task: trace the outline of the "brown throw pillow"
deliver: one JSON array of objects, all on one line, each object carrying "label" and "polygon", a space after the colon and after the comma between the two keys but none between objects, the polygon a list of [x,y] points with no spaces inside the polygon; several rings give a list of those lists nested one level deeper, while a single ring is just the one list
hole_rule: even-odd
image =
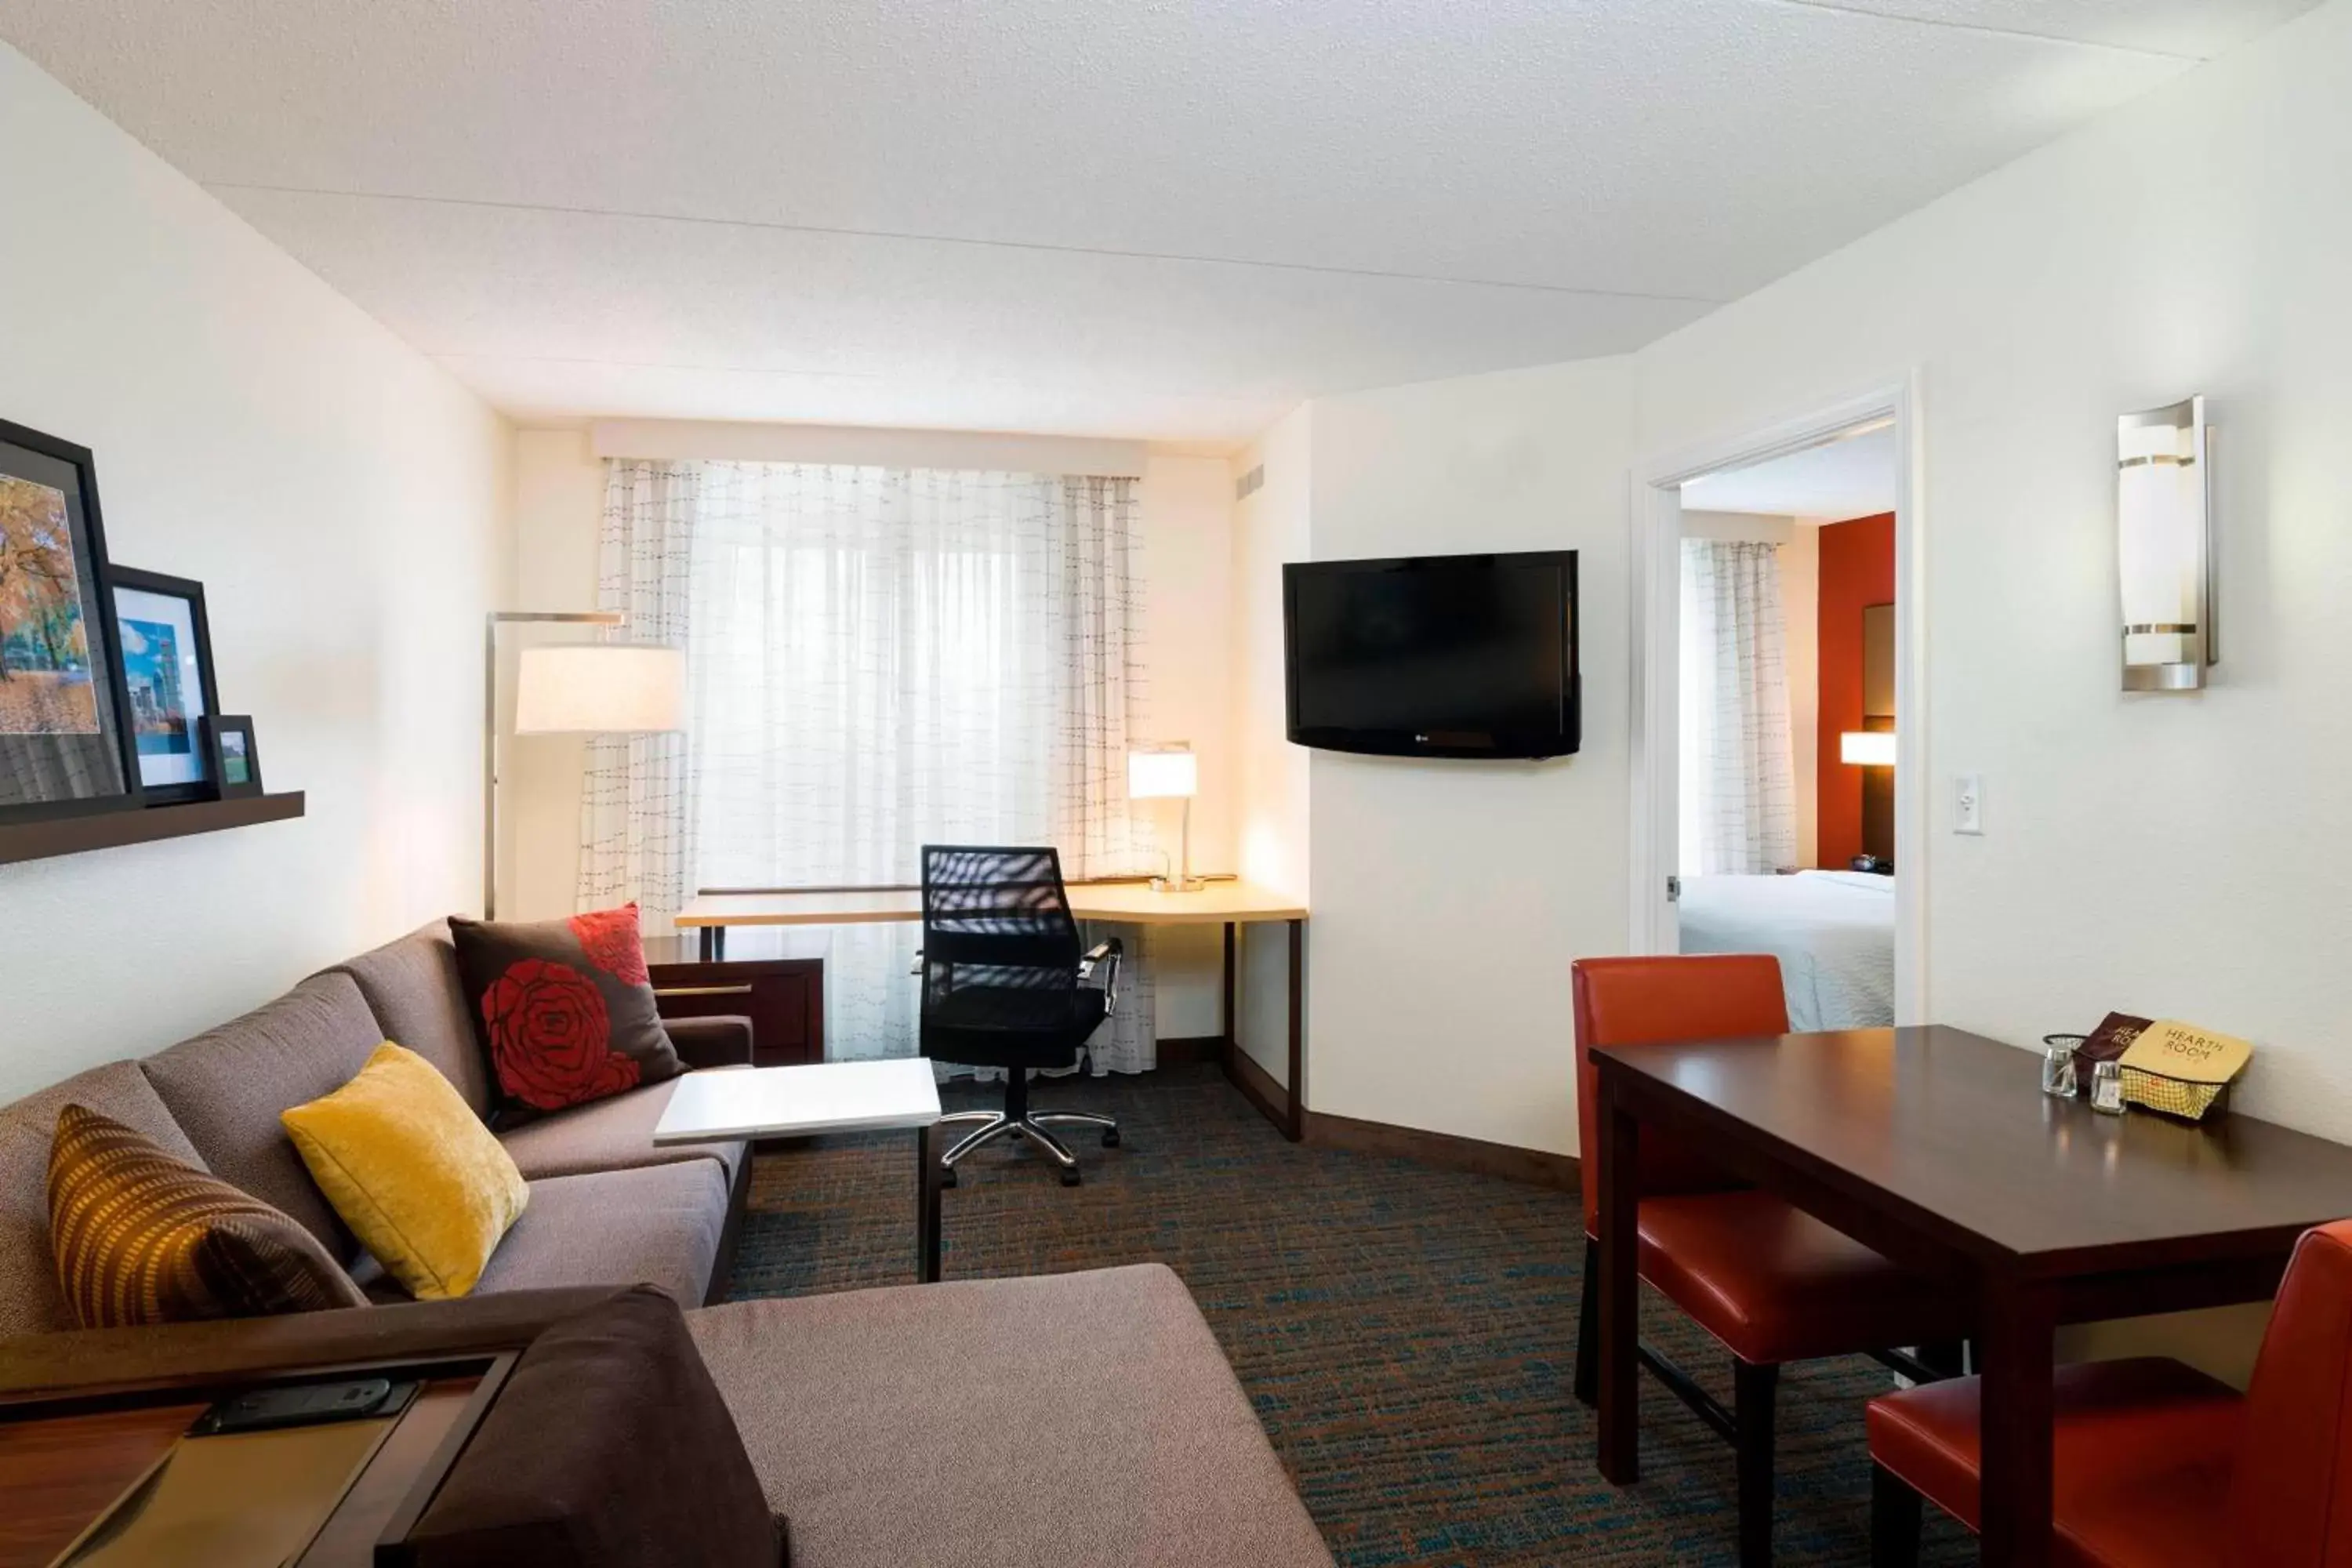
[{"label": "brown throw pillow", "polygon": [[129,1327],[369,1305],[364,1295],[305,1227],[275,1208],[179,1160],[140,1133],[78,1104],[61,1110],[47,1173],[52,1242],[61,1289],[83,1328]]},{"label": "brown throw pillow", "polygon": [[591,1101],[677,1076],[683,1068],[658,1016],[640,940],[637,907],[625,908],[542,922],[484,922],[453,917],[450,923],[469,1012],[503,1102],[543,1112]]},{"label": "brown throw pillow", "polygon": [[783,1520],[772,1513],[730,1413],[695,1346],[677,1302],[651,1286],[638,1286],[545,1330],[520,1357],[495,1403],[404,1544],[416,1568],[776,1568],[789,1561]]}]

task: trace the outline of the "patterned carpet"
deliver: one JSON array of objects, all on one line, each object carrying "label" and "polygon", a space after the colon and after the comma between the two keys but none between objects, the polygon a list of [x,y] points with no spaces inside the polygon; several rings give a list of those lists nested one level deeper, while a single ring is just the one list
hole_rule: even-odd
[{"label": "patterned carpet", "polygon": [[[1349,1568],[1575,1563],[1611,1568],[1734,1563],[1730,1450],[1653,1383],[1643,1385],[1643,1481],[1620,1493],[1593,1472],[1593,1422],[1570,1392],[1581,1248],[1574,1195],[1395,1161],[1287,1144],[1213,1068],[1183,1067],[1146,1076],[1041,1085],[1040,1107],[1106,1111],[1123,1122],[1122,1148],[1079,1142],[1086,1184],[1067,1190],[1033,1152],[982,1152],[944,1201],[947,1278],[1062,1271],[1145,1260],[1166,1261],[1189,1283],[1337,1558]],[[738,1298],[838,1290],[908,1280],[913,1249],[912,1152],[907,1134],[817,1140],[761,1155],[732,1292]],[[1887,1374],[1855,1360],[1789,1368],[1781,1384],[1777,1562],[1787,1566],[1867,1563],[1867,1470],[1861,1407]],[[1646,1332],[1728,1400],[1727,1358],[1686,1321],[1655,1300],[1645,1302]],[[1973,1542],[1946,1520],[1930,1517],[1927,1563],[1973,1563]],[[948,1089],[951,1108],[986,1103],[968,1084]]]}]

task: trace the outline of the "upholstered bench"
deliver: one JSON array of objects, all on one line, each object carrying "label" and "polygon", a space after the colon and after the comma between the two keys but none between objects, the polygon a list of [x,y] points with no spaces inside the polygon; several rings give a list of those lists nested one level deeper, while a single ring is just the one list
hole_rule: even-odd
[{"label": "upholstered bench", "polygon": [[1151,1264],[1056,1276],[963,1281],[724,1304],[688,1313],[689,1328],[733,1415],[772,1506],[790,1519],[794,1568],[891,1568],[924,1562],[984,1568],[1328,1568],[1332,1561],[1191,1294],[1168,1267]]}]

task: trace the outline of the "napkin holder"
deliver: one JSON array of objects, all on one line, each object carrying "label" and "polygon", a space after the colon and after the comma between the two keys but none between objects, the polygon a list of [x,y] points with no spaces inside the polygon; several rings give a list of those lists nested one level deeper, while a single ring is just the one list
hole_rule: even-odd
[{"label": "napkin holder", "polygon": [[2125,1102],[2190,1121],[2226,1110],[2229,1088],[2252,1057],[2250,1042],[2175,1020],[2158,1020],[2141,1032],[2119,1057],[2122,1095]]}]

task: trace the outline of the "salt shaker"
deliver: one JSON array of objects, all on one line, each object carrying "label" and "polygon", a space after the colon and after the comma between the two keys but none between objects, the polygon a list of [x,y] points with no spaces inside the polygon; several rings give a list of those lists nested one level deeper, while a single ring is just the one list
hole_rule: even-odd
[{"label": "salt shaker", "polygon": [[2103,1114],[2120,1115],[2125,1111],[2121,1085],[2119,1063],[2112,1059],[2097,1061],[2094,1066],[2090,1091],[2090,1101],[2093,1110]]},{"label": "salt shaker", "polygon": [[2074,1098],[2078,1089],[2074,1050],[2071,1044],[2053,1044],[2047,1047],[2042,1074],[2042,1093],[2056,1098]]}]

